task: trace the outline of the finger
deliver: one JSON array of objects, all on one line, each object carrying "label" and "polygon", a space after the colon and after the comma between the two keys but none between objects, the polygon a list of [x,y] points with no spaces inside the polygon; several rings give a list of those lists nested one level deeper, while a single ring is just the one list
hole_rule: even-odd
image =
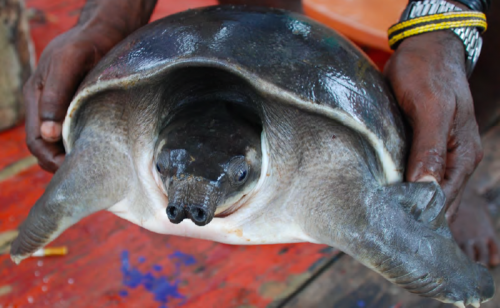
[{"label": "finger", "polygon": [[29,142],[28,146],[31,152],[37,157],[39,166],[48,172],[55,173],[62,164],[64,160],[65,156],[64,146],[63,148],[62,142],[55,143],[51,143],[44,141],[41,137],[36,139]]},{"label": "finger", "polygon": [[65,151],[61,143],[55,144],[45,142],[41,137],[40,132],[40,122],[38,114],[38,107],[37,100],[43,88],[43,84],[39,76],[36,72],[24,86],[23,92],[26,104],[26,142],[29,150],[38,160],[39,165],[46,171],[54,173],[62,163]]},{"label": "finger", "polygon": [[475,119],[474,110],[471,96],[467,86],[457,93],[457,108],[455,124],[452,130],[448,144],[448,152],[446,165],[445,178],[441,184],[449,201],[448,206],[456,198],[465,187],[466,183],[481,160],[483,156],[482,147],[477,123]]},{"label": "finger", "polygon": [[[441,184],[447,198],[447,205],[446,210],[449,215],[453,215],[457,210],[460,203],[462,192],[465,187],[475,165],[469,163],[465,160],[459,159],[453,164],[456,165],[446,170],[445,179]],[[449,163],[448,166],[449,166],[453,163]]]},{"label": "finger", "polygon": [[69,48],[63,52],[55,55],[50,63],[43,91],[41,95],[38,108],[41,121],[42,121],[41,130],[41,135],[44,140],[50,142],[55,142],[61,139],[62,127],[62,123],[64,119],[69,105],[77,88],[87,71],[88,61],[94,55],[79,51],[73,48]]},{"label": "finger", "polygon": [[461,194],[467,182],[480,160],[481,160],[482,152],[480,144],[472,138],[468,136],[458,136],[453,138],[456,139],[460,138],[462,141],[461,145],[455,146],[451,145],[448,153],[444,180],[441,185],[447,197],[447,211],[453,214],[458,206]]},{"label": "finger", "polygon": [[[455,197],[450,197],[451,203],[451,205],[448,201],[448,199],[447,200],[448,208],[444,210],[446,211],[445,215],[447,220],[449,224],[454,222],[457,216],[462,199],[462,194],[463,196],[464,189],[460,189]],[[445,191],[445,195],[448,197],[448,196]]]},{"label": "finger", "polygon": [[500,254],[499,252],[500,248],[500,244],[498,240],[494,239],[495,240],[490,240],[489,244],[490,258],[490,266],[494,267],[499,265],[500,263]]},{"label": "finger", "polygon": [[475,243],[475,247],[477,252],[477,262],[479,262],[485,266],[488,266],[489,262],[489,259],[490,255],[487,242],[483,240],[480,240]]},{"label": "finger", "polygon": [[443,177],[445,168],[448,136],[451,125],[451,117],[442,117],[435,113],[424,110],[416,110],[414,115],[410,115],[413,131],[413,140],[407,167],[407,180],[412,182],[417,181],[425,181],[434,180],[440,183]]},{"label": "finger", "polygon": [[25,127],[27,136],[27,140],[35,139],[40,136],[39,127],[40,127],[40,123],[38,115],[38,104],[37,104],[43,84],[36,74],[31,76],[25,84],[23,90],[23,94],[26,106],[26,122]]}]

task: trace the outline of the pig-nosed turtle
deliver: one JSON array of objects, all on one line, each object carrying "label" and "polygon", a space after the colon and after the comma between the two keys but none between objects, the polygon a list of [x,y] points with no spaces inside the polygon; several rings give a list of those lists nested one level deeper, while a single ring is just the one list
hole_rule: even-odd
[{"label": "pig-nosed turtle", "polygon": [[68,155],[41,198],[35,204],[12,246],[11,255],[18,262],[49,242],[85,216],[104,209],[155,232],[201,238],[232,244],[265,244],[306,241],[338,247],[392,282],[414,293],[462,306],[470,304],[476,306],[492,297],[494,292],[493,280],[487,269],[470,261],[452,239],[444,215],[444,195],[436,183],[402,183],[406,145],[403,123],[393,98],[381,75],[360,51],[333,31],[300,15],[272,9],[237,7],[210,7],[180,13],[149,24],[133,34],[111,51],[84,80],[70,106],[63,130],[63,137]]}]

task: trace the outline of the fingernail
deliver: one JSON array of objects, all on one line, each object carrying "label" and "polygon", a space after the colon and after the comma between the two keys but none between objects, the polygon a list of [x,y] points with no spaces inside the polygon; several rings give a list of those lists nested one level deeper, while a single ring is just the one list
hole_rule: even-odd
[{"label": "fingernail", "polygon": [[43,122],[41,126],[41,135],[44,140],[50,142],[55,142],[60,140],[61,139],[62,127],[59,123],[51,121],[46,121],[48,122]]},{"label": "fingernail", "polygon": [[426,175],[422,177],[415,182],[434,182],[438,183],[438,182],[435,177],[428,175]]}]

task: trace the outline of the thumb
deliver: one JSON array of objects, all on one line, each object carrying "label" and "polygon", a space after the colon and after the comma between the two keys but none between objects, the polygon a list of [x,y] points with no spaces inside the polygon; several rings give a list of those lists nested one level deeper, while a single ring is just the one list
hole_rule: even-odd
[{"label": "thumb", "polygon": [[88,70],[88,63],[94,55],[82,52],[78,52],[68,47],[66,51],[61,54],[59,58],[53,58],[50,63],[43,87],[38,106],[41,124],[40,130],[42,138],[47,141],[52,142],[60,140],[62,131],[62,125],[69,105],[80,83]]}]

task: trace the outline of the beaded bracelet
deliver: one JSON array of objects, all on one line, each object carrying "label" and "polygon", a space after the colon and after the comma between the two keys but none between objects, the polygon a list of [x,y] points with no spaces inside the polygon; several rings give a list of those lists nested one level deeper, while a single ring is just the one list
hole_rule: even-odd
[{"label": "beaded bracelet", "polygon": [[388,31],[389,39],[389,44],[392,49],[395,49],[399,42],[408,37],[428,32],[440,30],[467,27],[474,27],[480,29],[483,33],[487,28],[486,17],[484,13],[476,12],[450,12],[425,16],[412,19],[393,25]]}]

